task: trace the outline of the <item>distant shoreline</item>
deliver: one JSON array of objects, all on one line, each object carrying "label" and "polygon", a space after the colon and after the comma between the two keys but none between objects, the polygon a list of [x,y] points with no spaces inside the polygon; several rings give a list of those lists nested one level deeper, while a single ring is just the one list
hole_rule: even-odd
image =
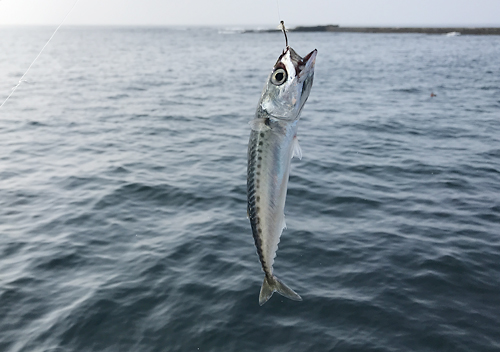
[{"label": "distant shoreline", "polygon": [[[342,27],[338,25],[326,25],[322,26],[299,26],[288,30],[292,32],[337,32],[360,33],[412,33],[435,34],[459,33],[463,35],[500,35],[500,27]],[[266,30],[248,30],[244,32],[275,32],[280,30],[278,29],[270,29]]]}]

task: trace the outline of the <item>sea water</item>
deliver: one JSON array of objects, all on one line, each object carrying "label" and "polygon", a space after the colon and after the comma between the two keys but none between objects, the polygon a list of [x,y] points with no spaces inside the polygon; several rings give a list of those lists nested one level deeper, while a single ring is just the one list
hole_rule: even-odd
[{"label": "sea water", "polygon": [[[285,44],[281,33],[243,33],[226,28],[62,27],[0,112],[0,351],[215,351],[500,351],[500,37],[408,34],[289,33],[290,45],[302,56],[318,48],[314,85],[298,126],[303,160],[293,159],[285,212],[288,228],[283,232],[275,264],[275,274],[304,298],[298,303],[276,294],[261,308],[257,300],[263,278],[246,213],[246,151],[252,118],[264,83]],[[0,32],[0,97],[3,102],[52,33],[52,27],[1,27]]]}]

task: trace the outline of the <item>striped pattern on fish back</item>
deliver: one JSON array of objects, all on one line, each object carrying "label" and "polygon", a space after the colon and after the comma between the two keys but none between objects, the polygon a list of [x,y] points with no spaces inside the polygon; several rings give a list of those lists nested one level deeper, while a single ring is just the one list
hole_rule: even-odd
[{"label": "striped pattern on fish back", "polygon": [[263,249],[260,234],[262,230],[259,226],[258,208],[257,203],[260,200],[256,194],[257,189],[259,186],[259,182],[258,177],[261,172],[261,164],[258,159],[260,149],[263,143],[260,139],[264,136],[258,131],[252,130],[248,147],[247,190],[247,195],[248,199],[247,206],[247,210],[258,255],[266,275],[267,276],[272,275],[265,270],[267,266],[264,257]]}]

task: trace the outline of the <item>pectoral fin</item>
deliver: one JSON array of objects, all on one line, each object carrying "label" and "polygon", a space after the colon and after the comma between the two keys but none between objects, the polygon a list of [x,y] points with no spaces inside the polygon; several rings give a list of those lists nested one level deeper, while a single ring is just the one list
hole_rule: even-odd
[{"label": "pectoral fin", "polygon": [[270,128],[269,126],[265,124],[264,119],[260,118],[257,118],[250,121],[249,124],[252,130],[257,131],[265,130],[269,130]]},{"label": "pectoral fin", "polygon": [[296,135],[293,140],[293,151],[292,158],[295,157],[299,158],[300,161],[302,158],[302,151],[298,141],[298,139]]}]

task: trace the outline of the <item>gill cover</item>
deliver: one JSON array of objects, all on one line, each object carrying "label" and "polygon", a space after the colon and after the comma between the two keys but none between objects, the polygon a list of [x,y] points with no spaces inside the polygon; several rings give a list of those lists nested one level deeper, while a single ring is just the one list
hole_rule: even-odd
[{"label": "gill cover", "polygon": [[301,111],[309,95],[313,81],[315,61],[317,50],[314,50],[302,59],[292,48],[288,46],[276,62],[263,91],[258,110],[263,110],[274,118],[292,121],[298,119]]}]

